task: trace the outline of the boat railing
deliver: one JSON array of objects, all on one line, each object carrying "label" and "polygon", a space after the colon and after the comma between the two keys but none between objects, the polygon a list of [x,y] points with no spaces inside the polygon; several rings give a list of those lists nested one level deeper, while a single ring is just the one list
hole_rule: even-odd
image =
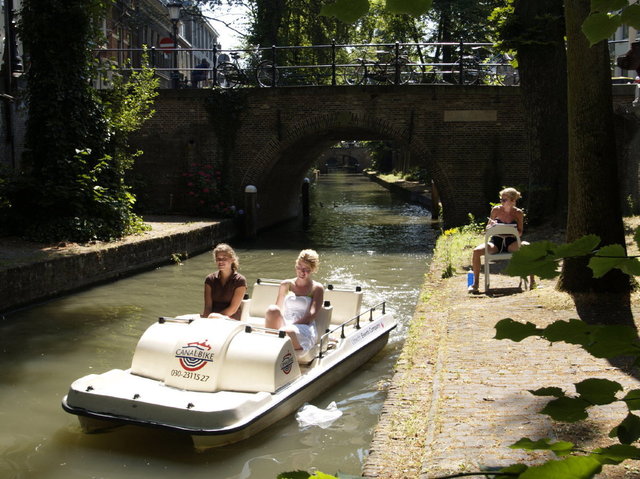
[{"label": "boat railing", "polygon": [[270,284],[282,284],[280,283],[284,280],[280,279],[261,278],[257,278],[256,281],[257,284],[265,283]]},{"label": "boat railing", "polygon": [[345,328],[352,324],[354,324],[355,329],[361,329],[361,318],[368,316],[368,322],[374,322],[374,312],[380,307],[383,316],[386,312],[386,302],[383,301],[379,303],[338,325],[332,329],[327,330],[320,338],[319,345],[320,347],[318,357],[322,359],[324,351],[325,353],[328,349],[330,336],[337,331],[340,330],[340,339],[346,339]]},{"label": "boat railing", "polygon": [[158,318],[158,323],[162,324],[166,322],[180,323],[184,323],[189,324],[195,320],[192,318],[184,318],[168,317],[162,316]]}]

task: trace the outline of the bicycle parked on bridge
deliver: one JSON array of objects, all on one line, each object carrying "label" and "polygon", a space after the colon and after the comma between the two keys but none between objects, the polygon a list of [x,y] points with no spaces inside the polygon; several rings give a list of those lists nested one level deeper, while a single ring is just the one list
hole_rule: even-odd
[{"label": "bicycle parked on bridge", "polygon": [[376,50],[376,60],[372,60],[364,58],[357,58],[355,68],[350,68],[345,71],[344,76],[345,82],[350,85],[373,84],[405,84],[415,79],[416,74],[410,64],[409,57],[405,54],[398,54],[396,60],[396,55],[386,50]]},{"label": "bicycle parked on bridge", "polygon": [[257,62],[254,70],[241,67],[239,62],[240,54],[236,51],[232,51],[228,55],[224,53],[219,56],[219,62],[216,69],[216,73],[217,85],[223,88],[235,88],[239,86],[246,86],[256,84],[261,87],[270,87],[277,83],[278,79],[278,71],[274,63],[270,60],[262,60],[258,61],[259,48],[257,47],[251,56],[250,63]]},{"label": "bicycle parked on bridge", "polygon": [[[510,86],[519,84],[519,78],[517,70],[510,65],[511,58],[503,54],[495,54],[489,57],[482,59],[478,53],[476,52],[471,55],[465,55],[452,65],[451,74],[451,79],[453,83],[469,85],[480,84],[491,85]],[[481,47],[474,47],[474,51]]]}]

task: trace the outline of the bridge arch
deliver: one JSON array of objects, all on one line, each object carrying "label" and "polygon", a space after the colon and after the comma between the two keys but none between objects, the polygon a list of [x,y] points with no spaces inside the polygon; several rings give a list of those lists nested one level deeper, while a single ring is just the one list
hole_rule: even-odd
[{"label": "bridge arch", "polygon": [[309,169],[317,160],[321,153],[342,140],[381,140],[392,141],[411,154],[421,166],[425,167],[428,173],[441,192],[442,202],[456,201],[449,191],[445,173],[436,162],[431,161],[431,153],[428,147],[419,139],[412,136],[410,129],[392,122],[385,118],[345,111],[311,115],[307,116],[290,127],[281,131],[267,142],[244,171],[240,181],[242,187],[250,184],[258,187],[259,198],[269,198],[268,203],[261,202],[261,214],[277,222],[295,216],[300,209],[299,195],[302,182]]}]

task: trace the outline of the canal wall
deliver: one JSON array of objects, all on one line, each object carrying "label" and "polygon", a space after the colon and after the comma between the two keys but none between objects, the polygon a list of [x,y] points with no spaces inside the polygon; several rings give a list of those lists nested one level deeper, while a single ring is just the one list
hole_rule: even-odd
[{"label": "canal wall", "polygon": [[9,245],[6,239],[0,240],[0,313],[5,313],[33,303],[70,293],[91,286],[123,277],[169,263],[175,254],[183,258],[207,251],[219,242],[228,240],[239,235],[236,223],[230,220],[218,221],[189,221],[183,218],[182,221],[150,222],[152,230],[146,234],[130,236],[123,240],[111,243],[99,243],[92,245],[72,245],[66,248],[62,247],[44,248],[40,245],[24,243],[19,246]]},{"label": "canal wall", "polygon": [[398,180],[393,182],[387,181],[379,176],[377,172],[373,171],[365,171],[364,174],[371,180],[379,184],[404,201],[415,204],[419,204],[433,213],[433,201],[431,189],[425,185],[421,183],[413,181]]}]

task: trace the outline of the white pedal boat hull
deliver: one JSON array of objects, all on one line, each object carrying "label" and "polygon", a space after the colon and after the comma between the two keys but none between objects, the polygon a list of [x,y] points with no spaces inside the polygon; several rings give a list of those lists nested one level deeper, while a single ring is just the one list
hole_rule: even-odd
[{"label": "white pedal boat hull", "polygon": [[[281,358],[291,358],[292,348],[288,339],[269,334],[268,340],[253,332],[246,334],[234,330],[225,363],[233,363],[233,341],[239,344],[247,338],[273,343],[278,342],[273,356],[277,378],[271,382],[271,368],[263,368],[264,364],[241,366],[230,372],[224,372],[225,362],[210,376],[233,386],[213,391],[189,390],[200,388],[207,369],[182,375],[189,375],[187,388],[167,372],[165,380],[141,375],[154,376],[144,367],[159,370],[157,356],[146,357],[148,365],[141,367],[136,357],[145,337],[141,338],[130,370],[112,370],[99,375],[89,375],[75,381],[61,403],[65,411],[77,415],[85,432],[95,432],[119,425],[128,424],[181,431],[191,436],[196,448],[218,447],[248,438],[294,412],[304,404],[343,379],[379,352],[387,343],[390,331],[397,326],[392,314],[382,312],[359,320],[335,329],[323,338],[323,351],[308,365],[289,364]],[[201,326],[206,322],[234,323],[231,328],[245,328],[234,321],[205,319],[194,321]],[[249,359],[258,354],[262,347],[258,346],[245,353]],[[286,363],[287,373],[296,379],[283,376],[281,366]],[[250,389],[250,384],[258,384],[256,391],[238,391],[243,388]],[[266,379],[259,377],[261,368],[266,372]],[[151,354],[158,354],[159,348],[154,345]]]}]

